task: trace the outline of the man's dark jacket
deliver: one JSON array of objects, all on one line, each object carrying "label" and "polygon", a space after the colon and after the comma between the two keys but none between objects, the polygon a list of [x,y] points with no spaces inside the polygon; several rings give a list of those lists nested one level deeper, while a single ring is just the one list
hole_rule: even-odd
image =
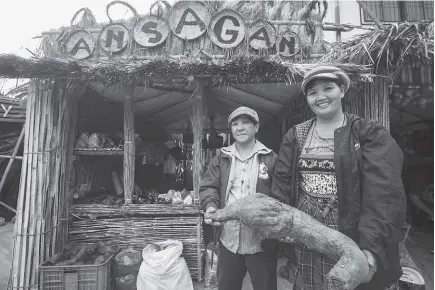
[{"label": "man's dark jacket", "polygon": [[[403,237],[401,229],[404,224],[406,208],[406,200],[401,175],[403,159],[402,151],[386,129],[374,121],[349,114],[347,126],[335,130],[334,139],[334,160],[337,185],[339,224],[339,231],[350,237],[363,249],[369,250],[376,255],[378,269],[370,283],[361,285],[356,289],[380,290],[399,279],[402,273],[399,254],[399,242]],[[296,206],[298,198],[298,159],[309,130],[313,124],[314,119],[298,125],[289,130],[283,140],[275,169],[272,188],[272,196],[292,206]]]},{"label": "man's dark jacket", "polygon": [[[229,180],[229,176],[231,167],[231,156],[221,151],[211,160],[208,169],[202,180],[199,192],[200,197],[201,207],[204,211],[211,206],[217,209],[221,209],[225,207],[226,191]],[[270,150],[270,152],[266,154],[258,153],[258,164],[264,163],[266,165],[268,177],[267,179],[257,178],[257,183],[256,192],[271,196],[272,179],[277,158],[277,154]],[[262,247],[265,251],[269,250],[272,251],[276,250],[277,243],[270,240],[262,242]],[[214,238],[216,243],[219,239],[220,230],[217,230]]]},{"label": "man's dark jacket", "polygon": [[[231,166],[231,156],[220,151],[211,161],[208,167],[208,169],[202,180],[199,192],[200,196],[201,208],[204,210],[211,206],[215,207],[217,209],[225,208],[226,192]],[[257,183],[256,192],[271,196],[271,191],[272,179],[277,158],[277,154],[272,151],[267,154],[258,154],[258,164],[264,163],[267,167],[268,179],[257,178]]]}]

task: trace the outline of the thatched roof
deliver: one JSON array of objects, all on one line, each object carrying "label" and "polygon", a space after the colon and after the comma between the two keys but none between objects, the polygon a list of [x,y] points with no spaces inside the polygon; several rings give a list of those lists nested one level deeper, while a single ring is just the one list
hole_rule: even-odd
[{"label": "thatched roof", "polygon": [[400,69],[405,66],[419,67],[424,66],[433,67],[434,63],[434,21],[422,21],[417,23],[398,23],[388,26],[383,30],[376,30],[363,34],[359,35],[354,38],[344,42],[334,44],[332,51],[321,60],[328,62],[348,63],[370,65],[374,67],[376,72],[382,72]]},{"label": "thatched roof", "polygon": [[[8,54],[0,54],[0,77],[9,78],[65,78],[87,82],[98,82],[108,85],[112,85],[124,82],[142,82],[151,78],[162,80],[182,76],[210,76],[217,77],[219,83],[239,83],[282,82],[295,83],[317,64],[303,63],[293,63],[277,59],[268,59],[264,57],[238,57],[227,61],[223,61],[219,64],[195,58],[188,58],[177,60],[166,57],[158,57],[154,60],[129,62],[113,61],[102,61],[98,63],[86,61],[57,60],[40,58],[33,58],[27,59]],[[349,73],[356,82],[367,76],[370,71],[368,67],[349,64],[338,64],[341,68]]]},{"label": "thatched roof", "polygon": [[[45,57],[37,57],[26,59],[11,55],[0,55],[0,77],[7,78],[63,78],[87,82],[97,82],[110,85],[126,82],[142,83],[152,78],[161,81],[180,76],[213,76],[219,84],[226,83],[297,82],[315,65],[313,60],[284,60],[271,52],[258,56],[253,56],[247,48],[242,45],[230,51],[221,49],[215,46],[206,35],[186,44],[180,39],[174,36],[170,37],[162,47],[139,51],[150,60],[124,60],[120,59],[104,60],[96,58],[80,61],[65,58],[59,54],[53,55],[60,36],[55,34],[43,36],[42,44]],[[358,36],[351,40],[335,44],[321,61],[325,63],[331,63],[340,67],[351,75],[353,81],[369,80],[373,69],[380,74],[390,74],[386,69],[391,67],[396,69],[406,64],[410,64],[414,66],[427,65],[433,66],[433,22],[424,21],[416,24],[404,23],[395,24],[382,30],[376,30]],[[254,20],[261,16],[266,16],[270,19],[294,18],[295,14],[290,5],[293,1],[275,1],[261,2],[239,1],[211,1],[209,5],[215,11],[224,7],[236,9],[248,20]],[[103,24],[96,23],[89,11],[85,11],[84,23],[90,28],[103,28]],[[205,49],[210,54],[225,55],[224,59],[209,59],[200,53]],[[170,57],[170,55],[182,55],[188,50],[191,56],[177,58]],[[67,36],[70,27],[62,30]]]}]

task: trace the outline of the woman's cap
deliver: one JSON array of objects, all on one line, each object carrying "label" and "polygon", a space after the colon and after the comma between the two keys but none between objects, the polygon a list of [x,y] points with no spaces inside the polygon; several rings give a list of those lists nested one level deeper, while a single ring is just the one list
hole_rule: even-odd
[{"label": "woman's cap", "polygon": [[242,115],[245,115],[251,117],[258,125],[259,121],[259,118],[257,112],[247,107],[239,107],[230,114],[228,118],[228,125],[231,129],[231,122],[238,117]]},{"label": "woman's cap", "polygon": [[316,79],[325,79],[337,81],[345,87],[345,92],[347,92],[350,86],[350,80],[348,75],[342,70],[336,67],[332,66],[319,66],[309,71],[304,78],[302,82],[301,88],[305,95],[307,92],[307,85],[312,81]]}]

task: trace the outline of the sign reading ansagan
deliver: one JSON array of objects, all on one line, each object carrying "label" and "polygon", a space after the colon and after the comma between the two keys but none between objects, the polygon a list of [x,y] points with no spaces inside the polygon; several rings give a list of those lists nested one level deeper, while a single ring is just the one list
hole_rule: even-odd
[{"label": "sign reading ansagan", "polygon": [[279,35],[276,31],[274,26],[265,20],[256,21],[248,26],[242,15],[237,11],[227,8],[219,11],[212,15],[207,5],[200,1],[179,1],[171,9],[167,20],[155,15],[143,16],[129,26],[121,23],[111,23],[102,29],[99,34],[97,43],[92,34],[85,30],[77,30],[72,32],[63,44],[63,52],[74,59],[86,59],[93,54],[97,46],[108,54],[122,53],[132,40],[140,48],[146,49],[163,45],[168,38],[170,33],[185,41],[193,41],[207,33],[213,43],[219,47],[225,49],[235,48],[245,40],[251,48],[258,50],[269,49],[275,45],[278,53],[284,57],[292,57],[299,52],[299,36],[289,29]]}]

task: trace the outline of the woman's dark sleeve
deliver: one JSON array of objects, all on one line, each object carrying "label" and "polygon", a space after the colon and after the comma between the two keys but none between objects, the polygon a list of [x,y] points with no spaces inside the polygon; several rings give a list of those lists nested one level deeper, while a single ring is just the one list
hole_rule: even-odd
[{"label": "woman's dark sleeve", "polygon": [[401,175],[403,160],[403,154],[400,148],[395,141],[384,127],[376,123],[368,124],[367,130],[362,134],[361,145],[363,163],[361,184],[362,188],[362,209],[358,227],[360,237],[359,244],[360,248],[368,250],[375,254],[386,270],[389,266],[386,254],[386,249],[391,245],[396,244],[402,239],[402,233],[401,229],[404,223],[406,215],[406,199],[403,185]]},{"label": "woman's dark sleeve", "polygon": [[290,204],[290,199],[292,179],[293,163],[293,153],[295,144],[293,144],[294,136],[295,132],[295,128],[291,128],[284,137],[280,149],[275,167],[272,183],[271,196],[287,204]]}]

